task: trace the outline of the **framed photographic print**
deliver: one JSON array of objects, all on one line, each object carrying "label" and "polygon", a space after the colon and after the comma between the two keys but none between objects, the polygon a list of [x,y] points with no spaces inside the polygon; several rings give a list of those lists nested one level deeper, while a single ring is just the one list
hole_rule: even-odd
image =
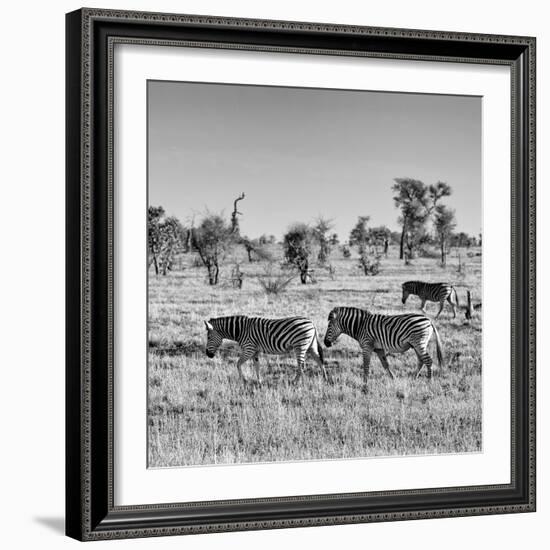
[{"label": "framed photographic print", "polygon": [[67,535],[89,540],[534,511],[535,507],[535,38],[183,15],[84,9],[67,14]]}]

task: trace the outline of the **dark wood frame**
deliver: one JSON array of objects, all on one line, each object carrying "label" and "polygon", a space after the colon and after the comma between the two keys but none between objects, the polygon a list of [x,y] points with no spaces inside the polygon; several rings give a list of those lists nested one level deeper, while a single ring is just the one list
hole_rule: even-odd
[{"label": "dark wood frame", "polygon": [[[67,14],[66,55],[67,72],[66,187],[67,214],[66,411],[66,535],[83,540],[274,528],[535,511],[535,38],[487,35],[181,15],[83,9]],[[116,507],[113,503],[113,470],[112,371],[113,367],[112,288],[113,239],[112,180],[112,50],[116,42],[293,52],[345,56],[363,56],[471,63],[504,64],[511,67],[512,189],[512,380],[511,413],[512,443],[511,484],[502,485],[292,497],[201,503],[178,503]]]}]

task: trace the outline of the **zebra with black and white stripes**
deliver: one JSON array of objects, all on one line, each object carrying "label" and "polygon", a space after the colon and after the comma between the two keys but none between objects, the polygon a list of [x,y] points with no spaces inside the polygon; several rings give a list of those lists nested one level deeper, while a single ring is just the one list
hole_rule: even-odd
[{"label": "zebra with black and white stripes", "polygon": [[212,359],[224,339],[236,341],[242,350],[237,363],[237,368],[241,379],[246,382],[241,366],[248,360],[253,359],[258,383],[261,383],[258,357],[260,353],[274,354],[279,355],[294,351],[296,357],[298,370],[293,382],[297,382],[302,375],[305,362],[305,358],[308,353],[313,357],[321,369],[326,381],[327,375],[323,362],[323,353],[320,345],[317,331],[312,321],[304,317],[294,317],[273,319],[236,315],[224,317],[213,318],[205,322],[207,333],[206,355]]},{"label": "zebra with black and white stripes", "polygon": [[341,334],[345,334],[356,340],[362,349],[364,382],[366,389],[371,357],[373,350],[378,356],[383,367],[391,378],[395,377],[389,366],[386,354],[401,353],[413,348],[418,358],[418,368],[416,373],[417,377],[425,364],[428,372],[428,378],[432,378],[432,359],[428,352],[428,344],[433,333],[435,334],[438,363],[441,368],[443,364],[443,352],[439,334],[432,320],[423,315],[417,314],[384,315],[371,313],[368,311],[353,307],[336,307],[330,313],[328,319],[328,325],[324,341],[326,348],[331,347]]},{"label": "zebra with black and white stripes", "polygon": [[404,305],[409,295],[416,295],[420,297],[421,301],[420,309],[425,313],[425,307],[426,301],[439,302],[440,308],[436,316],[438,318],[444,307],[446,300],[450,305],[453,312],[453,318],[456,318],[456,309],[459,305],[458,295],[455,288],[451,284],[444,282],[430,283],[419,281],[409,281],[402,284],[402,302]]}]

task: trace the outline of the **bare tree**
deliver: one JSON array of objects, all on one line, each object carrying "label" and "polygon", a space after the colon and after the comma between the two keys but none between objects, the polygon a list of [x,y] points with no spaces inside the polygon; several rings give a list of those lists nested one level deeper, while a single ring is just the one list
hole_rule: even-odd
[{"label": "bare tree", "polygon": [[245,198],[245,194],[244,191],[241,195],[234,200],[234,204],[233,211],[231,215],[231,231],[234,236],[239,236],[240,232],[239,221],[238,216],[243,214],[237,210],[237,203]]}]

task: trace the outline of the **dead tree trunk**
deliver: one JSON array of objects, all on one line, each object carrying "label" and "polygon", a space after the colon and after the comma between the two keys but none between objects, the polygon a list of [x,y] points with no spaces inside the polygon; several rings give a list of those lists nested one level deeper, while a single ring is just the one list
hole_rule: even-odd
[{"label": "dead tree trunk", "polygon": [[234,235],[238,236],[240,233],[238,216],[243,214],[238,211],[237,207],[237,203],[245,198],[245,194],[244,191],[241,195],[234,200],[234,208],[231,217],[231,231]]},{"label": "dead tree trunk", "polygon": [[472,318],[473,312],[471,294],[470,290],[467,290],[467,305],[465,309],[465,315],[466,319],[470,320]]}]

